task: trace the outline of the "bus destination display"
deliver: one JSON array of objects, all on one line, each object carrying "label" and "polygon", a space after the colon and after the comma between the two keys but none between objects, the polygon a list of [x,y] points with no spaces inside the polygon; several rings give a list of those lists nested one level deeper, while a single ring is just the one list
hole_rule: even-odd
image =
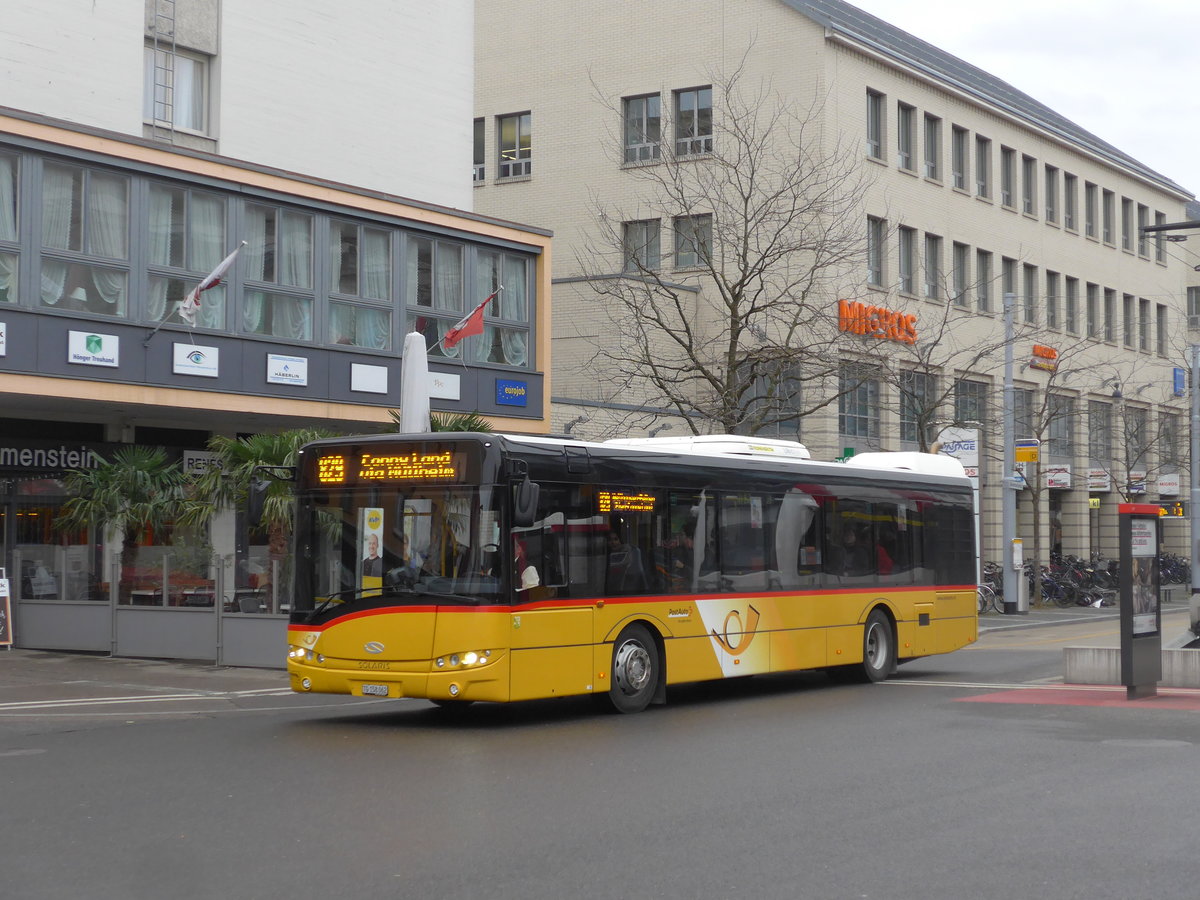
[{"label": "bus destination display", "polygon": [[454,481],[460,477],[460,464],[451,450],[441,452],[415,452],[383,455],[364,451],[352,464],[345,454],[334,454],[320,457],[317,462],[317,479],[319,483],[329,485],[344,484],[349,480],[361,482]]},{"label": "bus destination display", "polygon": [[598,512],[603,513],[608,513],[616,511],[654,511],[654,496],[647,493],[630,493],[600,490],[598,494]]}]

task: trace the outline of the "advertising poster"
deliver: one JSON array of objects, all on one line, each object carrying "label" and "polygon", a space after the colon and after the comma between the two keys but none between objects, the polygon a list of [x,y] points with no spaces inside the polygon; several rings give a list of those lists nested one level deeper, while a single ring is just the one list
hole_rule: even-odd
[{"label": "advertising poster", "polygon": [[377,596],[381,593],[383,570],[382,550],[383,542],[383,508],[368,507],[360,510],[359,585],[364,596]]},{"label": "advertising poster", "polygon": [[1159,602],[1156,521],[1136,518],[1131,521],[1131,533],[1133,625],[1133,635],[1155,634],[1158,629],[1158,606]]}]

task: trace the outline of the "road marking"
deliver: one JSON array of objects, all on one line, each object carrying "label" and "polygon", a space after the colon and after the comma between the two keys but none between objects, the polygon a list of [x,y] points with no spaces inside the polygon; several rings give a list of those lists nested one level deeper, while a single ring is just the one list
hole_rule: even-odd
[{"label": "road marking", "polygon": [[290,689],[270,689],[233,692],[207,692],[180,694],[164,694],[119,697],[79,698],[72,699],[17,701],[0,704],[0,710],[43,709],[98,705],[154,703],[176,701],[222,700],[238,697],[259,696],[287,696],[293,693]]}]

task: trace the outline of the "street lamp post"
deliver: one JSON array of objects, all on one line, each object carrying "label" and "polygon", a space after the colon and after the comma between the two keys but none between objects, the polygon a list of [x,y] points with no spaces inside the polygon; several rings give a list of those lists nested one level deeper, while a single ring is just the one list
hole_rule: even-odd
[{"label": "street lamp post", "polygon": [[1191,508],[1190,519],[1191,593],[1189,605],[1189,620],[1194,634],[1200,624],[1200,344],[1194,343],[1190,346],[1191,354],[1191,416],[1190,439],[1190,500]]},{"label": "street lamp post", "polygon": [[1005,352],[1003,401],[1003,460],[1002,499],[1003,581],[1004,614],[1014,614],[1018,612],[1019,575],[1014,557],[1016,533],[1016,492],[1020,487],[1015,470],[1015,403],[1013,379],[1014,355],[1013,349],[1015,293],[1005,291],[1003,301],[1004,310]]}]

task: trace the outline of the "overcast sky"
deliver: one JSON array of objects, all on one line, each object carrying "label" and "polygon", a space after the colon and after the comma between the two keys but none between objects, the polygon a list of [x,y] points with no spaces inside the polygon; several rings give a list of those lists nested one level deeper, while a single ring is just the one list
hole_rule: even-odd
[{"label": "overcast sky", "polygon": [[1002,79],[1193,193],[1200,192],[1200,84],[1192,59],[1200,47],[1200,0],[1147,0],[1134,4],[1122,0],[848,0],[856,6]]}]

